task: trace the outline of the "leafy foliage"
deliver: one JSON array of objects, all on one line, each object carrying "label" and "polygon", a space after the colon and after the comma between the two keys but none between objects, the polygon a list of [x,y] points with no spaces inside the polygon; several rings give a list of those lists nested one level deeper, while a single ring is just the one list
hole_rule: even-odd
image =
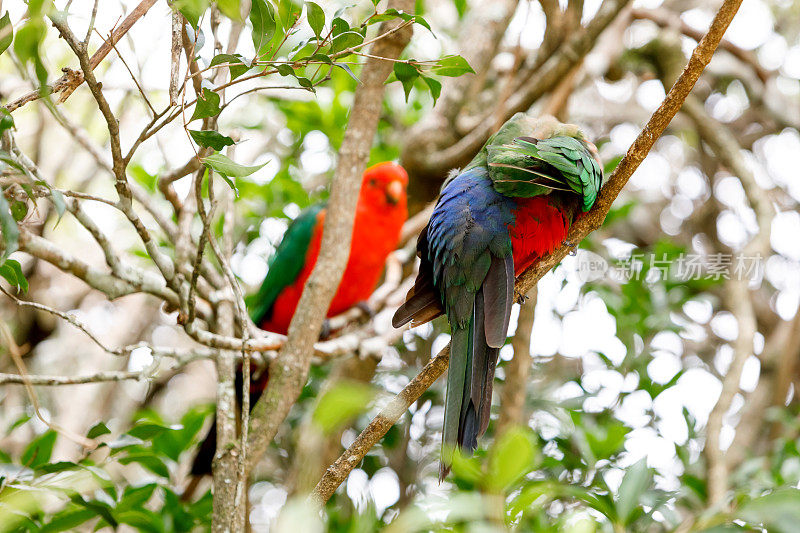
[{"label": "leafy foliage", "polygon": [[[87,432],[87,438],[96,439],[104,437],[96,450],[77,462],[64,461],[50,462],[58,434],[49,430],[32,440],[20,456],[18,465],[0,464],[0,531],[68,531],[87,526],[97,529],[125,524],[142,531],[168,532],[187,532],[210,527],[211,495],[207,493],[194,502],[182,502],[174,483],[177,461],[197,443],[200,430],[211,411],[205,406],[187,411],[176,426],[168,424],[154,411],[142,411],[129,431],[113,439],[107,437],[113,433],[100,421]],[[127,484],[122,478],[115,481],[113,473],[120,464],[150,472],[150,481],[139,484]],[[52,505],[45,505],[54,499],[63,502],[58,511],[52,512]],[[11,431],[30,424],[27,418],[12,426]]]}]

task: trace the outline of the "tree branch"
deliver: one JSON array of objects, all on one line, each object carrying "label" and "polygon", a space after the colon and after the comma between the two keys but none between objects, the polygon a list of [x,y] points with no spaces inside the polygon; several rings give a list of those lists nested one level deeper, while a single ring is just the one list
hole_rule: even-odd
[{"label": "tree branch", "polygon": [[26,382],[32,385],[43,386],[57,386],[109,382],[115,382],[135,379],[140,380],[148,377],[139,371],[108,371],[82,376],[61,376],[29,375],[25,376],[14,374],[0,373],[0,384],[26,384]]}]

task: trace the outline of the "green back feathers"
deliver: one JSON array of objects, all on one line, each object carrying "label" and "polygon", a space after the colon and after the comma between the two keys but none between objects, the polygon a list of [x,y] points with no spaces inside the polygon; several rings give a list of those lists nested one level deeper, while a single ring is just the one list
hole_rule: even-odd
[{"label": "green back feathers", "polygon": [[487,143],[483,151],[495,189],[503,195],[515,197],[530,197],[548,194],[554,190],[572,192],[582,197],[582,211],[588,211],[595,201],[603,179],[602,171],[583,135],[577,127],[546,119],[538,121],[524,115],[518,114],[508,122]]},{"label": "green back feathers", "polygon": [[298,277],[305,263],[306,253],[313,235],[319,212],[324,208],[324,204],[317,204],[306,209],[290,224],[269,264],[268,272],[258,292],[249,296],[246,301],[252,319],[256,325],[260,325],[265,319],[269,318],[274,302],[284,288],[293,284]]}]

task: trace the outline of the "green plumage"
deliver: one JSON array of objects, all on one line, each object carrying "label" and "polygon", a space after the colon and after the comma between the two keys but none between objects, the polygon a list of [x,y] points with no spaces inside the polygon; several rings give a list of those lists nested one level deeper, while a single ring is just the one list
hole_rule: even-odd
[{"label": "green plumage", "polygon": [[[559,123],[554,120],[541,119],[535,121],[526,115],[518,114],[510,120],[489,140],[476,160],[481,159],[476,163],[488,165],[490,177],[496,190],[505,196],[520,197],[530,197],[548,194],[554,190],[571,191],[582,197],[582,211],[588,211],[594,203],[602,183],[603,175],[599,165],[582,133],[576,127]],[[476,165],[475,160],[470,166]]]},{"label": "green plumage", "polygon": [[293,284],[298,277],[305,263],[305,258],[317,221],[318,214],[326,205],[318,204],[305,209],[289,226],[280,243],[270,261],[268,272],[258,292],[247,297],[246,302],[253,321],[258,325],[269,318],[273,305],[283,289]]}]

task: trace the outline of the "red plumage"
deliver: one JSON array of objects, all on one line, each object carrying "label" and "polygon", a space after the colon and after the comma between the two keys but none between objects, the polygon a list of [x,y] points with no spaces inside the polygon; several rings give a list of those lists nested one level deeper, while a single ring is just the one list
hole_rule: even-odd
[{"label": "red plumage", "polygon": [[[396,248],[403,225],[407,217],[407,200],[405,189],[408,179],[405,169],[394,163],[384,162],[371,167],[365,172],[356,212],[349,258],[344,274],[329,308],[327,317],[334,316],[369,298],[381,275],[388,254]],[[312,238],[306,253],[303,267],[295,282],[283,289],[275,301],[271,316],[260,325],[262,329],[285,334],[292,319],[306,282],[313,269],[319,254],[326,210],[322,209],[318,215]]]},{"label": "red plumage", "polygon": [[567,235],[570,225],[570,215],[552,201],[551,196],[535,196],[537,197],[515,199],[518,207],[514,210],[515,220],[513,225],[509,227],[513,251],[515,275],[519,275],[532,264],[539,257],[554,250],[562,244]]}]

